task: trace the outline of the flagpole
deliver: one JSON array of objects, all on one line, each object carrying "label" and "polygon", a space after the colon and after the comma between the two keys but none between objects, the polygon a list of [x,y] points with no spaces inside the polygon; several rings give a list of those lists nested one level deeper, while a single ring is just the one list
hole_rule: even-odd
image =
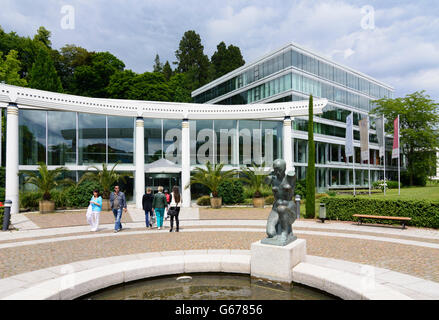
[{"label": "flagpole", "polygon": [[400,196],[400,117],[398,113],[398,193]]},{"label": "flagpole", "polygon": [[385,128],[385,124],[384,113],[382,116],[383,138],[383,142],[384,156],[383,155],[384,161],[384,196],[386,195],[386,146],[385,131],[384,126]]}]

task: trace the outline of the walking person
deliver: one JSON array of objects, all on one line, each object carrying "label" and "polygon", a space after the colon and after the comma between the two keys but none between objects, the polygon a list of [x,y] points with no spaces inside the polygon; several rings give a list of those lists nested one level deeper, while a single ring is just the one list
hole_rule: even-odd
[{"label": "walking person", "polygon": [[170,201],[170,195],[168,189],[166,189],[165,188],[164,193],[166,197],[167,205],[165,208],[164,218],[166,221],[169,217],[168,212]]},{"label": "walking person", "polygon": [[92,232],[96,232],[98,230],[100,213],[102,209],[102,198],[103,197],[99,196],[99,191],[95,189],[93,192],[93,195],[89,202],[91,206],[91,211],[92,209],[91,215],[87,218],[89,218],[88,221],[92,228],[91,229]]},{"label": "walking person", "polygon": [[170,217],[170,232],[174,231],[173,230],[173,223],[175,217],[176,225],[176,232],[179,232],[179,215],[181,204],[181,197],[178,186],[174,186],[172,190],[169,209],[168,210]]},{"label": "walking person", "polygon": [[154,209],[157,221],[157,227],[159,231],[163,226],[164,211],[167,206],[166,196],[164,195],[162,186],[158,186],[158,193],[155,194],[154,197],[152,206]]},{"label": "walking person", "polygon": [[146,228],[150,227],[151,229],[152,225],[153,211],[152,207],[154,196],[150,187],[148,187],[147,190],[146,194],[143,195],[142,202],[143,209],[145,212],[145,216]]},{"label": "walking person", "polygon": [[115,228],[114,233],[119,232],[122,228],[121,220],[122,216],[122,211],[125,212],[127,211],[127,207],[126,200],[124,193],[120,191],[120,188],[117,184],[114,188],[114,193],[113,191],[110,195],[110,200],[111,208],[113,212],[115,219]]}]

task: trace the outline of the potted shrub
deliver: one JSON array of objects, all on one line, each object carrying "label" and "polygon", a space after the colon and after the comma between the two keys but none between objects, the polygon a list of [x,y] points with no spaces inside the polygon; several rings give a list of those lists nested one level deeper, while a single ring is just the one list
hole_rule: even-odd
[{"label": "potted shrub", "polygon": [[254,162],[251,167],[246,167],[242,168],[243,177],[242,177],[243,181],[247,183],[249,188],[253,191],[253,206],[257,208],[263,208],[265,204],[265,200],[262,191],[268,174],[265,170],[265,161],[261,166],[257,166]]},{"label": "potted shrub", "polygon": [[[125,175],[118,174],[115,170],[116,166],[120,163],[118,160],[110,170],[108,169],[107,164],[103,163],[102,166],[102,170],[95,166],[90,166],[81,178],[78,183],[78,185],[86,180],[90,180],[98,182],[102,188],[102,200],[103,198],[102,207],[103,211],[110,211],[110,200],[109,200],[111,189],[115,183],[121,180],[125,183]],[[93,169],[93,171],[89,171],[89,169]]]},{"label": "potted shrub", "polygon": [[191,185],[195,184],[199,184],[203,185],[208,188],[212,195],[210,199],[211,207],[215,209],[217,208],[221,208],[222,202],[222,198],[218,196],[218,188],[220,184],[224,181],[231,180],[235,174],[235,170],[230,170],[222,171],[224,164],[221,163],[212,165],[209,161],[205,164],[205,168],[197,167],[191,177],[189,184],[184,187],[187,188]]},{"label": "potted shrub", "polygon": [[75,183],[72,180],[67,178],[62,178],[63,174],[69,170],[64,167],[57,168],[53,170],[49,170],[44,162],[39,162],[38,173],[30,171],[24,171],[21,173],[24,177],[24,184],[31,184],[37,187],[42,193],[42,198],[39,202],[39,209],[40,213],[46,213],[55,211],[55,203],[52,199],[52,193],[55,189],[64,185],[71,185]]}]

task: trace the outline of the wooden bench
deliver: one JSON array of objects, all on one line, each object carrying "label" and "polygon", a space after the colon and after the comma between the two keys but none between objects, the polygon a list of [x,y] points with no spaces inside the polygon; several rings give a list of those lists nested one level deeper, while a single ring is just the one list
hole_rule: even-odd
[{"label": "wooden bench", "polygon": [[362,219],[374,219],[389,220],[398,221],[402,223],[402,229],[405,229],[405,223],[411,221],[411,218],[407,217],[386,216],[367,215],[359,214],[354,214],[353,217],[355,217],[359,219],[358,224],[362,224]]}]

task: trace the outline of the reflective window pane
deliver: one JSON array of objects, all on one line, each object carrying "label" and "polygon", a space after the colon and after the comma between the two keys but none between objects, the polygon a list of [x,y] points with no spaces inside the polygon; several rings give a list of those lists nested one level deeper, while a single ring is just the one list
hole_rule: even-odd
[{"label": "reflective window pane", "polygon": [[40,162],[46,162],[46,111],[32,110],[25,110],[19,109],[19,164],[24,165],[36,165]]},{"label": "reflective window pane", "polygon": [[79,145],[78,152],[79,150],[78,165],[87,164],[101,164],[106,162],[106,117],[101,115],[97,115],[78,113],[79,127]]},{"label": "reflective window pane", "polygon": [[151,163],[162,158],[162,119],[150,119],[144,118],[144,138],[145,160],[145,164]]},{"label": "reflective window pane", "polygon": [[76,164],[76,112],[71,112],[49,111],[48,114],[48,165],[72,165]]},{"label": "reflective window pane", "polygon": [[134,141],[134,121],[132,117],[126,117],[108,116],[108,163],[116,163],[118,160],[122,163],[133,163]]},{"label": "reflective window pane", "polygon": [[181,164],[181,152],[182,134],[181,136],[182,130],[182,120],[169,120],[165,119],[163,122],[163,137],[164,155],[165,159],[177,164]]}]

